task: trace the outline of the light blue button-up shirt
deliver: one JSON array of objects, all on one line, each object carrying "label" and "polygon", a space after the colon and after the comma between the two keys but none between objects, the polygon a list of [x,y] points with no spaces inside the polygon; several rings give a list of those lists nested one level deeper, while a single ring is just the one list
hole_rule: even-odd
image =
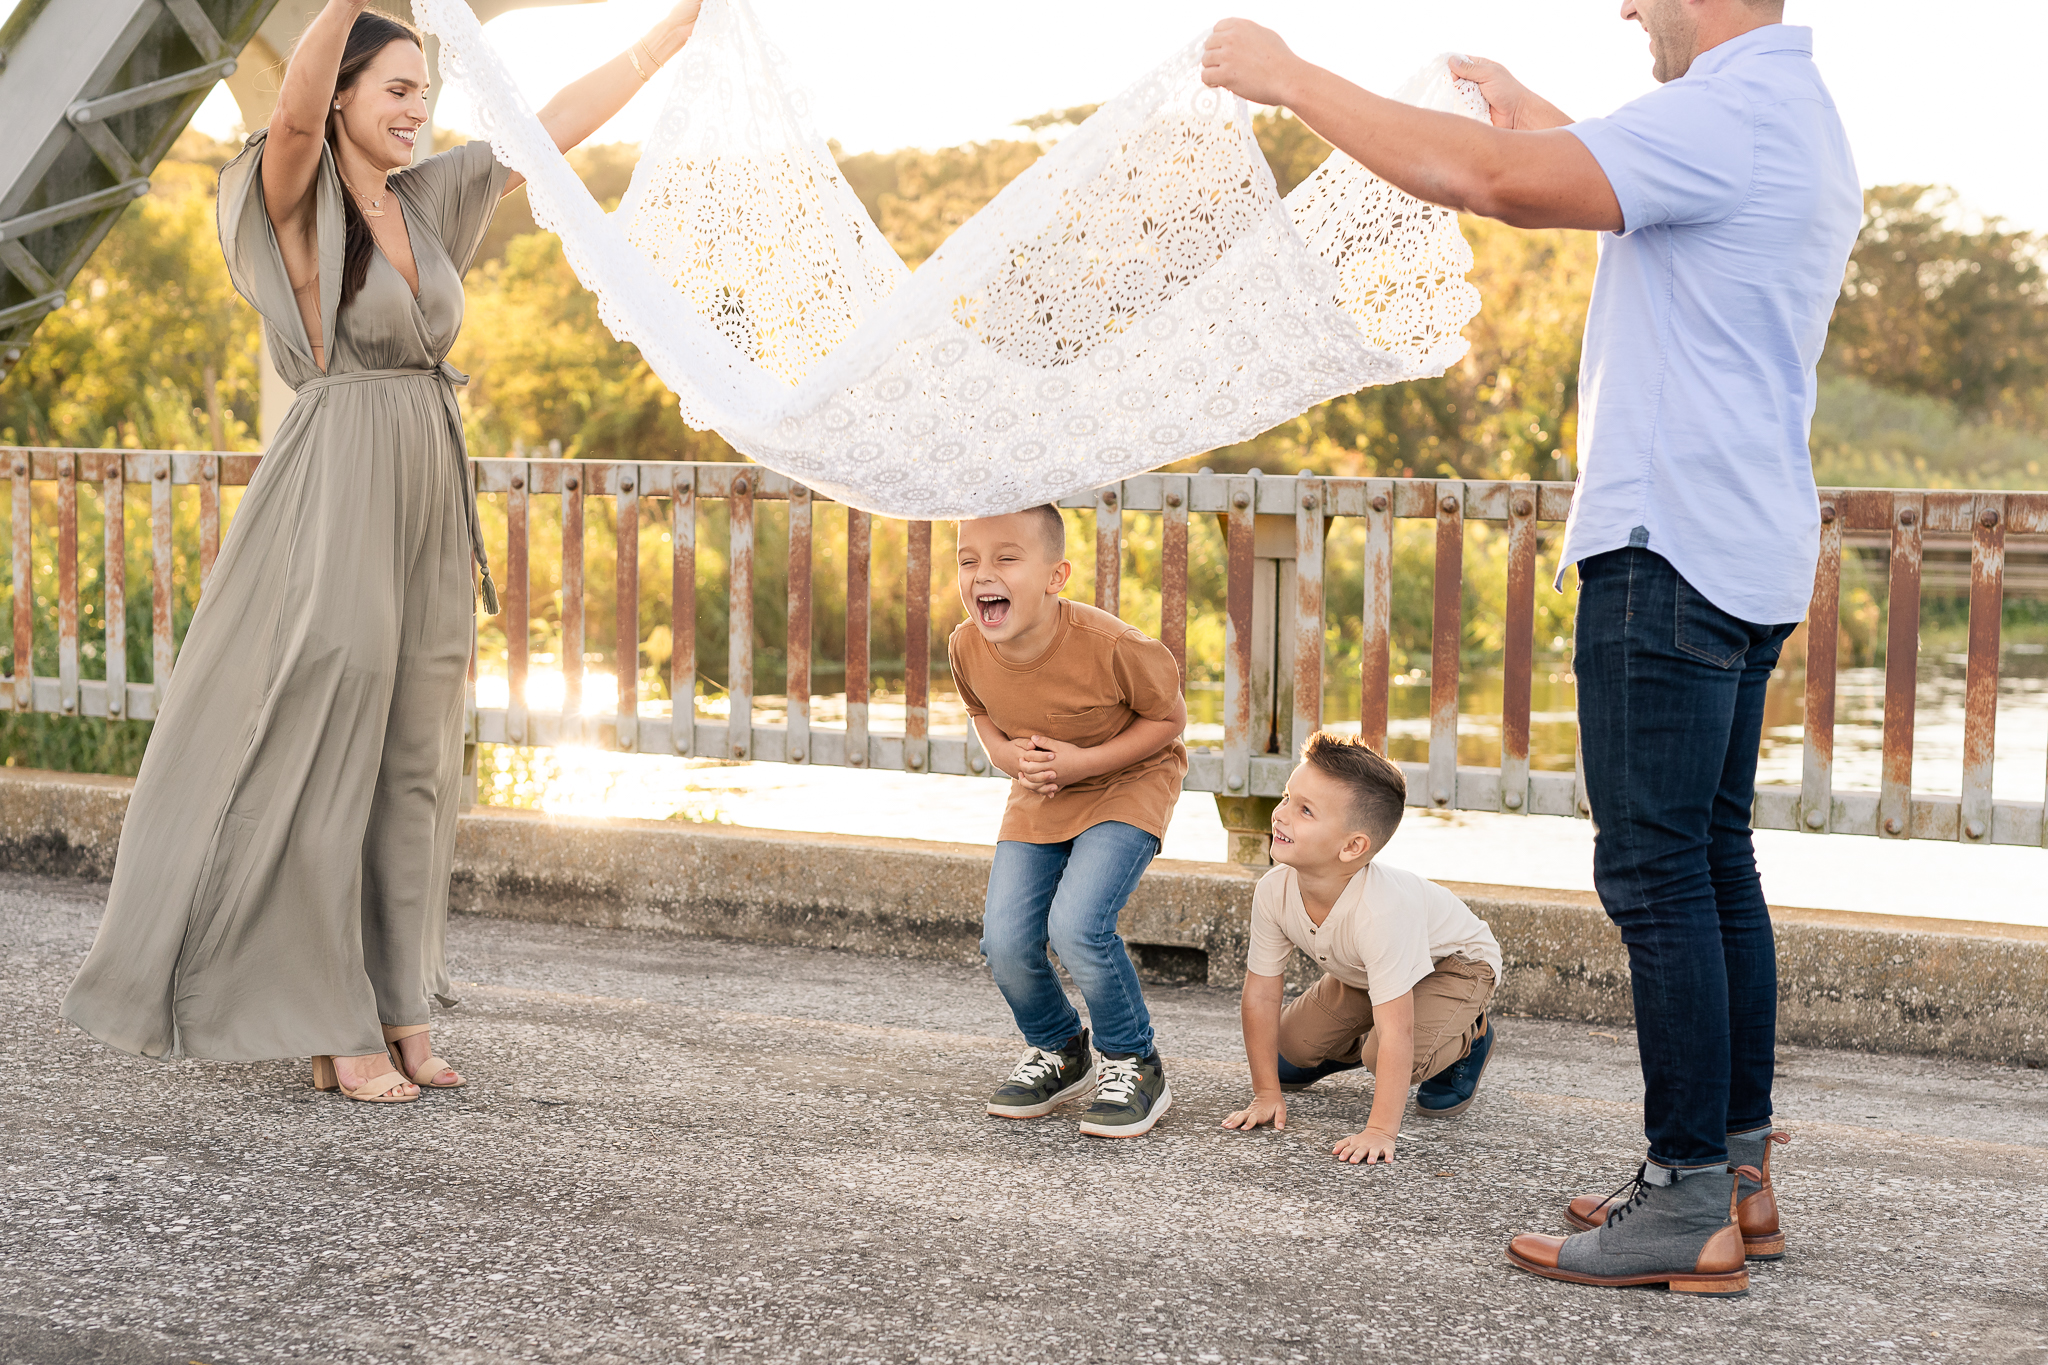
[{"label": "light blue button-up shirt", "polygon": [[1579,480],[1559,572],[1582,559],[1633,544],[1660,554],[1715,605],[1752,624],[1778,624],[1803,619],[1811,593],[1818,548],[1818,510],[1808,445],[1819,357],[1862,217],[1859,181],[1841,119],[1813,61],[1810,28],[1769,24],[1700,54],[1687,74],[1605,117],[1570,126],[1605,171],[1624,213],[1623,231],[1604,235],[1587,325],[1580,386]]}]

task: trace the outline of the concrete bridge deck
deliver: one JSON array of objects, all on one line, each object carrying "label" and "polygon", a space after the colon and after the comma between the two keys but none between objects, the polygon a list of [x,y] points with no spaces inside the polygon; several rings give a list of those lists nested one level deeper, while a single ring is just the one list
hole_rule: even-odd
[{"label": "concrete bridge deck", "polygon": [[1508,1269],[1500,1250],[1510,1230],[1561,1227],[1561,1201],[1584,1184],[1623,1180],[1640,1146],[1634,1054],[1626,1029],[1509,1019],[1481,1101],[1460,1122],[1408,1125],[1399,1163],[1375,1171],[1336,1165],[1327,1146],[1364,1122],[1364,1084],[1333,1082],[1295,1102],[1286,1134],[1226,1135],[1216,1123],[1244,1092],[1233,994],[1208,986],[1150,987],[1178,1105],[1150,1140],[1104,1144],[1076,1137],[1070,1117],[1019,1125],[984,1119],[974,1099],[1017,1050],[1000,1000],[981,972],[950,964],[460,916],[450,934],[465,1001],[436,1037],[477,1083],[400,1108],[353,1105],[306,1090],[303,1064],[148,1064],[111,1053],[59,1023],[53,1006],[91,938],[104,887],[0,873],[1,1360],[39,1365],[267,1362],[1063,1361],[2048,1362],[2048,1072],[2017,1067],[1787,1048],[1782,1059],[1781,1122],[1796,1134],[1779,1172],[1791,1254],[1755,1271],[1749,1297],[1724,1302],[1549,1284]]}]

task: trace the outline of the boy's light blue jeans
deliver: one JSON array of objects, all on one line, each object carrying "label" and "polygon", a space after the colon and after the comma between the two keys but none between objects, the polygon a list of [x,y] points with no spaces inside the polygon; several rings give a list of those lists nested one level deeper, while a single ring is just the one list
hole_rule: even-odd
[{"label": "boy's light blue jeans", "polygon": [[1161,844],[1156,837],[1132,825],[1111,821],[1090,827],[1070,842],[1046,844],[999,841],[989,879],[981,949],[1026,1041],[1033,1047],[1055,1051],[1079,1034],[1083,1025],[1047,957],[1048,941],[1083,995],[1094,1031],[1095,1047],[1107,1054],[1146,1057],[1153,1051],[1154,1034],[1134,967],[1116,928],[1120,911]]}]

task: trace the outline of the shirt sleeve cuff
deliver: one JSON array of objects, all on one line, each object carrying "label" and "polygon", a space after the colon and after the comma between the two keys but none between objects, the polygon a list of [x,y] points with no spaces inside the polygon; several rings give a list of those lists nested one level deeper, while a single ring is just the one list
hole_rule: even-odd
[{"label": "shirt sleeve cuff", "polygon": [[1626,236],[1651,217],[1639,189],[1625,172],[1625,158],[1615,143],[1625,135],[1609,118],[1591,118],[1569,125],[1564,129],[1579,139],[1592,154],[1615,194],[1623,215],[1623,227],[1617,235]]}]

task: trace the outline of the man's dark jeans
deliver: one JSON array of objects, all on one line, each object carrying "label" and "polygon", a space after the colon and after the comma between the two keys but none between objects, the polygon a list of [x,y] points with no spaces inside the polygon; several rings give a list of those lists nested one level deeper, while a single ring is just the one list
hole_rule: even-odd
[{"label": "man's dark jeans", "polygon": [[1767,682],[1793,626],[1746,623],[1710,603],[1663,558],[1644,548],[1625,548],[1581,561],[1575,663],[1586,792],[1596,830],[1595,889],[1629,950],[1651,1160],[1677,1168],[1709,1166],[1727,1161],[1725,1134],[1757,1128],[1770,1119],[1777,993],[1774,938],[1754,859],[1750,821]]}]

